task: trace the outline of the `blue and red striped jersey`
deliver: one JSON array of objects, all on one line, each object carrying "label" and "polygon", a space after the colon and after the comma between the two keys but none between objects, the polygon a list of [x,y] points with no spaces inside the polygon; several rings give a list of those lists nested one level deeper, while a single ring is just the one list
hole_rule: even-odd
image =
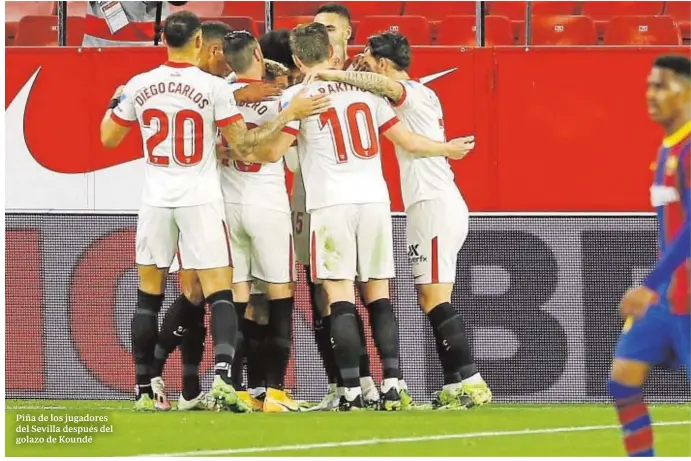
[{"label": "blue and red striped jersey", "polygon": [[651,202],[657,213],[659,236],[658,243],[659,259],[654,269],[643,282],[644,285],[658,292],[663,300],[667,301],[673,313],[680,314],[687,314],[691,313],[690,300],[690,264],[689,259],[691,248],[691,159],[691,122],[688,122],[674,134],[665,138],[659,151],[657,161],[654,165],[654,180],[650,190]]}]

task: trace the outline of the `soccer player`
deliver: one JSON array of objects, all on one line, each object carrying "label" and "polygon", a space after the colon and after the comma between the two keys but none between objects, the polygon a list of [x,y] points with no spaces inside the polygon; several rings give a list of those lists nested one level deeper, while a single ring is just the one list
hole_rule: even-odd
[{"label": "soccer player", "polygon": [[[336,3],[324,4],[318,9],[314,18],[314,22],[325,26],[329,34],[329,40],[333,48],[330,64],[332,69],[356,70],[361,60],[360,54],[354,59],[349,58],[347,52],[348,42],[352,36],[351,14],[346,6]],[[329,370],[334,370],[333,355],[328,334],[330,322],[330,315],[327,302],[323,301],[324,297],[321,285],[314,286],[310,280],[310,292],[316,298],[312,301],[315,337],[319,349],[329,377],[329,391],[315,409],[328,409],[338,403],[343,387],[338,376],[333,376]],[[378,403],[380,396],[375,384],[371,376],[370,359],[367,349],[364,326],[360,313],[356,310],[356,317],[361,335],[362,347],[362,354],[360,360],[360,374],[365,404],[369,407],[375,407]],[[406,384],[401,375],[401,400],[406,410],[412,403],[412,399],[409,394]],[[302,184],[298,179],[300,174],[298,169],[293,193]],[[296,251],[301,242],[309,239],[301,239],[296,235]],[[309,226],[309,215],[303,214],[307,229]],[[360,289],[360,296],[364,304],[364,297]],[[304,192],[296,195],[304,197]]]},{"label": "soccer player", "polygon": [[[297,139],[301,169],[306,191],[306,207],[311,216],[310,231],[310,252],[312,279],[322,281],[330,304],[331,319],[330,336],[337,365],[345,388],[338,407],[344,411],[363,408],[359,366],[362,344],[355,314],[354,283],[356,277],[363,283],[363,293],[370,315],[375,342],[382,360],[384,379],[381,388],[383,410],[400,409],[398,337],[397,326],[390,301],[388,280],[394,276],[393,247],[388,189],[382,173],[379,143],[379,133],[411,152],[418,152],[424,155],[462,157],[472,148],[466,138],[448,143],[435,142],[409,131],[400,124],[388,103],[382,98],[347,85],[337,85],[326,82],[314,82],[307,85],[297,85],[283,94],[284,102],[297,92],[330,94],[332,107],[318,117],[310,117],[299,123],[291,123],[284,128],[285,137],[279,141],[289,146]],[[326,27],[318,22],[296,27],[291,33],[291,48],[296,62],[304,73],[328,68],[332,51]]]},{"label": "soccer player", "polygon": [[[264,412],[298,411],[298,406],[284,390],[284,381],[291,350],[292,330],[294,264],[293,255],[292,226],[288,195],[286,190],[284,162],[281,155],[275,162],[269,163],[228,162],[222,170],[222,184],[227,218],[229,225],[234,264],[233,289],[238,317],[243,319],[250,297],[250,283],[254,280],[263,281],[268,301],[269,315],[265,369],[267,392],[263,407]],[[265,65],[263,55],[256,39],[248,31],[236,31],[226,36],[224,52],[229,63],[236,73],[236,82],[230,85],[233,90],[244,87],[249,83],[262,81],[265,74]],[[248,125],[260,126],[275,118],[279,111],[279,100],[269,100],[264,102],[247,105],[239,105],[239,109]]]},{"label": "soccer player", "polygon": [[691,174],[691,62],[688,57],[680,55],[663,55],[656,59],[648,76],[646,93],[649,115],[654,122],[662,126],[665,135],[658,153],[650,195],[652,205],[656,210],[658,219],[660,259],[639,287],[629,290],[622,298],[620,308],[621,314],[628,317],[617,346],[608,384],[622,428],[624,446],[629,456],[654,456],[654,447],[650,416],[642,395],[642,388],[652,366],[660,364],[673,368],[681,364],[685,365],[691,379],[691,328],[689,286],[689,261],[691,241],[691,184],[689,178]]},{"label": "soccer player", "polygon": [[[418,295],[418,302],[433,327],[439,356],[444,372],[444,387],[435,395],[434,406],[442,408],[459,408],[470,402],[460,397],[464,394],[469,396],[475,406],[491,402],[491,391],[479,373],[472,356],[463,321],[451,306],[451,296],[456,275],[456,265],[458,254],[468,234],[469,215],[467,206],[454,181],[454,175],[447,160],[441,157],[419,158],[397,145],[396,149],[401,175],[401,185],[405,209],[408,215],[407,234],[408,254]],[[388,98],[392,103],[397,117],[413,132],[426,135],[438,141],[445,140],[442,105],[434,91],[409,77],[407,71],[411,62],[410,46],[406,38],[399,33],[385,33],[369,37],[363,60],[374,73],[322,71],[315,75],[319,78],[347,83]]]},{"label": "soccer player", "polygon": [[151,374],[157,337],[157,318],[161,307],[167,271],[176,253],[183,268],[196,269],[207,302],[211,307],[211,322],[216,374],[210,393],[218,405],[228,409],[245,410],[230,383],[230,365],[233,359],[237,333],[237,322],[231,289],[232,271],[228,231],[223,209],[220,179],[217,168],[215,139],[217,126],[237,156],[246,159],[274,155],[273,141],[283,126],[294,118],[319,112],[319,100],[298,97],[273,121],[249,132],[239,113],[229,86],[222,79],[203,72],[197,66],[202,46],[201,24],[196,14],[183,11],[168,16],[163,32],[169,61],[154,69],[135,76],[123,87],[121,96],[111,102],[100,127],[101,142],[108,149],[119,145],[136,123],[140,125],[146,160],[143,204],[139,212],[136,241],[136,259],[139,277],[138,306],[132,321],[132,349],[135,363],[137,390],[135,410],[151,410],[155,408],[151,386]]},{"label": "soccer player", "polygon": [[289,44],[289,31],[284,29],[269,31],[259,39],[259,44],[265,59],[274,61],[284,66],[289,70],[288,81],[288,86],[291,86],[301,81],[303,76],[292,59],[292,55]]}]

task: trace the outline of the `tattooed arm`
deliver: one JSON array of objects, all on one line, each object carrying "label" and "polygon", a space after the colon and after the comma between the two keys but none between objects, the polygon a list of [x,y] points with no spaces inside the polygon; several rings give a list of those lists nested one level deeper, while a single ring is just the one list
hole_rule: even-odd
[{"label": "tattooed arm", "polygon": [[324,95],[319,95],[311,97],[305,97],[298,95],[293,98],[285,109],[279,113],[278,117],[271,121],[251,130],[247,130],[245,123],[241,120],[220,128],[222,135],[226,139],[233,154],[233,158],[244,161],[261,162],[274,162],[281,158],[294,139],[290,141],[286,147],[281,134],[285,126],[292,121],[299,120],[322,112],[328,108],[330,104],[328,97]]},{"label": "tattooed arm", "polygon": [[332,70],[324,70],[319,72],[314,76],[323,80],[343,82],[373,93],[387,98],[395,104],[399,102],[404,96],[404,89],[401,83],[389,77],[371,72],[340,71]]}]

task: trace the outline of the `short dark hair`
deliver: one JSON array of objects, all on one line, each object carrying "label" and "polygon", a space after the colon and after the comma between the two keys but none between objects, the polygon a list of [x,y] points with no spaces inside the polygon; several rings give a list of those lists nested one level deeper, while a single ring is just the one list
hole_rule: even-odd
[{"label": "short dark hair", "polygon": [[224,55],[230,66],[236,73],[242,73],[246,71],[251,67],[254,51],[258,46],[256,39],[250,32],[243,30],[239,31],[234,31],[228,34],[224,38],[224,44],[223,49]]},{"label": "short dark hair", "polygon": [[676,54],[665,54],[667,55],[662,55],[656,58],[654,62],[654,67],[656,67],[670,70],[680,76],[691,79],[691,61],[687,56]]},{"label": "short dark hair", "polygon": [[337,3],[329,3],[324,5],[323,5],[316,11],[315,15],[323,13],[330,13],[335,14],[342,17],[347,20],[350,25],[351,23],[351,15],[347,7],[341,4]]},{"label": "short dark hair", "polygon": [[368,47],[372,55],[376,58],[385,58],[391,60],[398,70],[406,70],[410,67],[411,61],[410,45],[406,37],[398,32],[385,32],[368,38]]},{"label": "short dark hair", "polygon": [[201,27],[201,22],[198,16],[192,12],[184,10],[170,14],[166,19],[162,34],[165,38],[167,46],[174,48],[181,48],[187,45]]},{"label": "short dark hair", "polygon": [[292,58],[292,52],[290,46],[290,31],[286,29],[281,29],[277,30],[273,30],[267,33],[259,39],[259,44],[264,57],[279,63],[285,66],[289,69],[295,69],[296,66]]},{"label": "short dark hair", "polygon": [[304,64],[308,66],[320,63],[327,60],[330,54],[330,44],[328,32],[325,25],[318,23],[311,23],[297,26],[290,32],[290,46],[292,53],[300,59]]},{"label": "short dark hair", "polygon": [[205,21],[201,26],[202,34],[204,41],[210,40],[214,40],[223,41],[225,36],[233,31],[231,27],[227,24],[223,22],[219,21]]}]

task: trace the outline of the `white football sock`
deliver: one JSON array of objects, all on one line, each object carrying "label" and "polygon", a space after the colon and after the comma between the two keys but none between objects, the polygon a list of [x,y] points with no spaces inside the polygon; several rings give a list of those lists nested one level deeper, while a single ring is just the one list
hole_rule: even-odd
[{"label": "white football sock", "polygon": [[384,394],[390,390],[391,388],[395,388],[398,391],[400,391],[398,378],[386,378],[388,379],[384,379],[381,385],[381,393]]},{"label": "white football sock", "polygon": [[336,392],[337,396],[339,397],[345,395],[345,387],[337,387]]},{"label": "white football sock", "polygon": [[406,382],[403,379],[399,379],[399,385],[400,389],[404,391],[408,391],[408,387]]},{"label": "white football sock", "polygon": [[470,384],[472,385],[485,383],[479,372],[470,377],[463,380],[462,383],[465,384]]},{"label": "white football sock", "polygon": [[443,385],[443,390],[445,390],[451,392],[456,392],[461,389],[461,384],[459,381],[458,383],[454,383],[448,384]]},{"label": "white football sock", "polygon": [[347,400],[352,402],[353,401],[357,398],[362,395],[362,390],[360,386],[356,386],[358,387],[348,388],[344,388],[344,395],[346,399]]},{"label": "white football sock", "polygon": [[329,388],[328,393],[336,393],[337,391],[337,384],[335,383],[329,383]]},{"label": "white football sock", "polygon": [[369,392],[371,388],[376,388],[376,386],[371,376],[367,376],[369,377],[361,377],[360,380],[360,387],[363,389],[365,393]]}]

